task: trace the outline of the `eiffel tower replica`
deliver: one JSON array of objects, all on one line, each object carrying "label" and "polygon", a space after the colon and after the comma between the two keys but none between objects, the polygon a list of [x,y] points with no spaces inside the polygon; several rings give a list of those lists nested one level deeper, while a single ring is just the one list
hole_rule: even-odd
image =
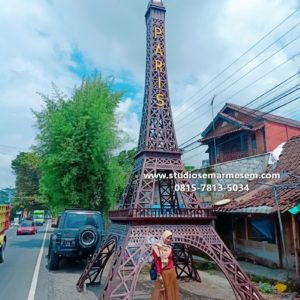
[{"label": "eiffel tower replica", "polygon": [[112,223],[109,229],[106,239],[95,253],[77,282],[77,290],[82,291],[86,280],[91,284],[100,284],[105,265],[110,261],[110,270],[105,282],[103,292],[99,299],[134,299],[134,294],[139,274],[150,255],[151,241],[159,239],[165,229],[172,231],[174,243],[174,259],[178,278],[188,277],[197,281],[201,281],[194,265],[190,249],[196,249],[207,255],[217,264],[228,280],[235,294],[237,299],[262,299],[260,295],[212,226],[212,222],[215,218],[212,209],[201,207],[200,199],[192,189],[191,181],[183,176],[186,172],[181,161],[181,153],[177,144],[170,105],[167,76],[165,38],[165,8],[161,0],[150,0],[146,13],[147,41],[146,72],[144,101],[138,146],[133,169],[126,188],[120,201],[118,210],[110,211],[109,216]]}]

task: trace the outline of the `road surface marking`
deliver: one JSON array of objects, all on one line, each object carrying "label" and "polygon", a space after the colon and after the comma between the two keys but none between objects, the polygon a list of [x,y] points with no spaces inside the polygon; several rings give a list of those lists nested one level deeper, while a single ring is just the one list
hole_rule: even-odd
[{"label": "road surface marking", "polygon": [[48,229],[49,221],[47,223],[46,230],[44,235],[42,244],[38,257],[35,268],[31,284],[29,294],[27,300],[34,300],[35,296],[36,289],[37,285],[39,272],[42,258],[44,247],[45,242],[47,234]]}]

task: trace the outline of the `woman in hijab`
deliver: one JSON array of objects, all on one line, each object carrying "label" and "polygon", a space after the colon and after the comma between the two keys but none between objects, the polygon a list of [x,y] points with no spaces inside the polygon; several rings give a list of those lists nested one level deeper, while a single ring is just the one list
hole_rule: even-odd
[{"label": "woman in hijab", "polygon": [[171,247],[172,237],[172,231],[164,231],[160,240],[152,246],[152,256],[153,256],[157,273],[157,279],[152,293],[151,300],[179,300],[179,291],[177,281],[177,277],[174,265],[173,258],[173,252]]}]

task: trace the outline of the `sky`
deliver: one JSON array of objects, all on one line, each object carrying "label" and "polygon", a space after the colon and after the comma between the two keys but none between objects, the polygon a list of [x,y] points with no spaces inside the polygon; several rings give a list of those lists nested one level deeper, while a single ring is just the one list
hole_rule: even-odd
[{"label": "sky", "polygon": [[[82,77],[91,74],[96,70],[104,77],[114,77],[115,88],[123,91],[124,95],[117,111],[119,127],[131,137],[127,144],[122,145],[122,149],[130,149],[137,144],[143,98],[144,87],[146,30],[144,16],[149,0],[27,0],[14,0],[8,1],[0,0],[0,91],[0,188],[13,187],[16,181],[10,166],[13,159],[22,151],[29,151],[31,146],[35,144],[36,131],[34,127],[35,120],[32,110],[41,111],[43,104],[40,93],[50,95],[53,83],[68,95],[80,84]],[[214,111],[218,112],[226,102],[244,105],[299,71],[300,63],[300,23],[300,3],[294,0],[163,0],[166,10],[166,38],[167,62],[170,96],[177,138],[179,146],[193,136],[200,138],[200,134],[212,120],[212,112],[209,103],[214,95]],[[187,165],[201,166],[202,160],[207,159],[203,146],[183,154],[183,160]],[[300,120],[300,101],[296,100],[272,113]],[[288,88],[300,83],[297,75],[284,88]],[[271,98],[263,98],[250,108],[255,108]]]}]

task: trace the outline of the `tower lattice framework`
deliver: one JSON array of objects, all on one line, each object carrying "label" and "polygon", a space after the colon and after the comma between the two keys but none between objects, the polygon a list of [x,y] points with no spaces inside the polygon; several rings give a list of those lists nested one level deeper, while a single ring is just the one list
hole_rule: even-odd
[{"label": "tower lattice framework", "polygon": [[164,230],[172,230],[175,245],[174,250],[174,259],[178,278],[188,277],[197,281],[201,281],[194,265],[191,253],[191,249],[198,249],[210,257],[224,273],[238,299],[262,299],[260,295],[212,226],[212,222],[215,218],[212,209],[201,207],[200,199],[193,190],[190,180],[184,176],[186,172],[181,161],[181,154],[177,144],[170,105],[168,86],[166,62],[165,35],[165,8],[160,0],[150,0],[146,13],[147,41],[146,72],[144,101],[138,146],[133,169],[126,188],[121,198],[118,210],[110,211],[109,216],[112,223],[108,231],[107,238],[94,254],[77,283],[78,292],[83,290],[84,282],[88,279],[91,284],[100,283],[103,271],[108,261],[112,261],[102,294],[99,299],[133,299],[139,273],[150,255],[151,243],[155,239],[159,239]]}]

